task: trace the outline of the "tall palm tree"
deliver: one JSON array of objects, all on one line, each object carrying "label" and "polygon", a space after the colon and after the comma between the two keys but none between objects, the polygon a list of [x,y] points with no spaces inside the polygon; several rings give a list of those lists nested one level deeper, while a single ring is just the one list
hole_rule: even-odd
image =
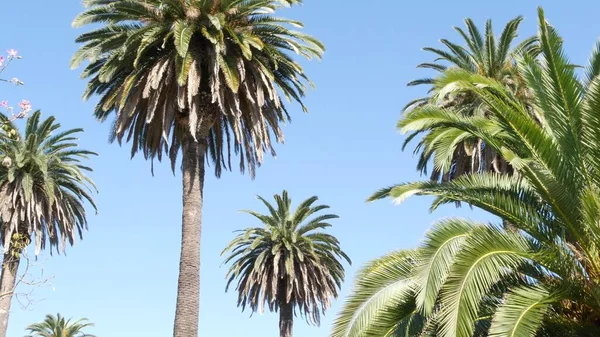
[{"label": "tall palm tree", "polygon": [[25,337],[96,337],[93,335],[83,332],[84,329],[95,326],[85,318],[73,321],[71,319],[65,320],[65,318],[59,314],[55,316],[48,314],[43,322],[31,325],[27,327],[29,335]]},{"label": "tall palm tree", "polygon": [[[529,95],[515,61],[516,56],[524,53],[534,57],[539,51],[537,37],[530,37],[514,46],[519,26],[524,18],[520,16],[508,22],[497,40],[494,34],[491,19],[486,22],[483,35],[471,19],[465,19],[466,30],[459,27],[453,27],[465,41],[463,46],[444,39],[440,40],[447,50],[428,47],[423,49],[437,56],[434,62],[420,64],[416,67],[432,69],[438,73],[437,77],[419,79],[408,83],[408,86],[430,85],[428,96],[411,101],[404,108],[404,116],[410,118],[416,108],[425,105],[431,105],[448,109],[459,115],[471,116],[487,114],[484,103],[470,92],[456,91],[455,83],[443,81],[445,71],[458,69],[499,81],[525,101]],[[493,149],[485,144],[482,140],[454,130],[448,130],[441,125],[434,128],[418,126],[410,130],[411,134],[404,143],[405,148],[417,135],[423,135],[414,152],[420,154],[417,169],[423,173],[427,172],[428,166],[431,161],[433,165],[431,180],[449,181],[466,173],[489,171],[508,173],[512,170]],[[398,125],[404,126],[401,120]]]},{"label": "tall palm tree", "polygon": [[222,253],[231,253],[224,263],[233,262],[227,275],[228,279],[227,288],[237,279],[238,305],[245,309],[246,305],[254,312],[262,312],[265,305],[272,311],[280,311],[280,337],[292,337],[293,319],[297,308],[310,324],[319,324],[321,315],[330,306],[331,298],[337,298],[339,288],[344,279],[344,270],[341,259],[351,263],[349,257],[341,250],[339,242],[335,237],[322,231],[331,225],[325,221],[339,217],[333,214],[316,215],[319,211],[330,208],[325,205],[312,206],[319,199],[315,196],[304,201],[292,213],[291,202],[285,189],[281,195],[275,195],[276,208],[262,197],[258,197],[269,210],[269,214],[262,214],[252,211],[245,211],[259,220],[263,226],[242,230]]},{"label": "tall palm tree", "polygon": [[96,153],[77,148],[76,136],[83,129],[60,130],[60,126],[52,116],[42,121],[40,112],[36,111],[29,117],[23,134],[19,134],[12,123],[4,116],[0,116],[0,122],[10,125],[11,132],[0,141],[0,155],[2,162],[0,169],[0,242],[4,248],[2,267],[0,278],[0,336],[6,336],[12,296],[17,280],[17,273],[22,252],[34,238],[36,255],[49,244],[51,252],[54,247],[59,254],[66,248],[67,243],[72,245],[77,236],[81,237],[83,231],[87,229],[86,211],[84,205],[86,200],[95,210],[96,206],[92,198],[95,187],[91,179],[86,176],[86,171],[92,171],[81,161]]},{"label": "tall palm tree", "polygon": [[[460,117],[442,108],[435,111],[429,108],[426,119],[430,125],[442,124],[475,135],[500,152],[519,174],[510,176],[493,173],[484,173],[465,175],[449,182],[426,181],[399,185],[379,191],[372,199],[388,197],[401,201],[412,195],[431,195],[436,197],[432,209],[446,203],[460,201],[479,207],[513,224],[517,231],[508,231],[499,226],[457,220],[436,227],[428,235],[414,263],[412,278],[418,312],[433,320],[438,337],[460,337],[476,335],[478,324],[487,325],[488,336],[598,336],[600,332],[600,183],[600,43],[594,49],[583,79],[579,79],[564,53],[562,39],[546,21],[541,8],[539,14],[539,37],[542,53],[540,63],[525,55],[519,61],[520,70],[533,93],[533,103],[543,119],[537,121],[522,102],[500,82],[462,71],[448,73],[460,89],[475,93],[487,106],[491,116]],[[359,322],[365,329],[380,322],[376,320]],[[391,296],[378,298],[382,302],[397,298]]]},{"label": "tall palm tree", "polygon": [[270,14],[299,0],[83,0],[87,9],[73,21],[75,27],[96,23],[102,26],[77,38],[83,45],[73,58],[72,66],[76,67],[84,60],[90,61],[81,76],[90,80],[84,98],[97,94],[101,97],[94,114],[102,122],[115,113],[111,139],[131,141],[133,156],[140,150],[146,158],[161,160],[163,155],[168,156],[174,169],[180,148],[182,153],[183,191],[182,240],[174,335],[178,337],[196,336],[198,332],[201,218],[205,162],[212,161],[217,177],[224,168],[230,170],[232,152],[239,154],[239,167],[242,172],[247,168],[252,177],[265,152],[274,153],[272,139],[284,141],[280,125],[290,119],[280,95],[300,103],[306,89],[306,76],[301,66],[291,58],[290,51],[308,58],[321,56],[324,46],[314,38],[287,28],[290,24],[299,28],[300,22],[275,17]]}]

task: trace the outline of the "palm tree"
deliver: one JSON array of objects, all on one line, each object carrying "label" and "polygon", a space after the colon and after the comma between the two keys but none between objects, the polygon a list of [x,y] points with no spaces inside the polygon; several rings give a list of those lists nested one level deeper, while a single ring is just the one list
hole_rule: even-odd
[{"label": "palm tree", "polygon": [[[513,47],[519,26],[524,18],[520,16],[508,22],[497,40],[494,34],[491,19],[486,22],[483,35],[471,19],[465,19],[466,31],[458,27],[453,27],[465,41],[464,47],[445,39],[440,40],[448,50],[427,47],[423,49],[434,54],[438,58],[432,63],[422,63],[416,67],[433,69],[440,74],[434,78],[424,78],[410,82],[407,86],[430,85],[429,96],[410,101],[404,108],[404,116],[409,119],[417,108],[426,105],[445,108],[459,115],[471,116],[487,114],[484,103],[470,92],[457,92],[455,83],[441,81],[446,71],[459,69],[500,81],[523,100],[527,102],[528,92],[514,59],[524,53],[535,57],[539,50],[536,36],[530,37]],[[467,173],[486,171],[510,173],[512,170],[493,149],[482,142],[482,140],[456,130],[449,130],[442,125],[435,128],[417,126],[410,130],[412,134],[405,140],[404,149],[417,135],[423,135],[414,152],[420,152],[417,169],[423,173],[427,173],[429,161],[433,161],[432,180],[448,181]],[[404,127],[403,121],[399,121],[399,126]]]},{"label": "palm tree", "polygon": [[262,197],[258,197],[269,210],[269,214],[262,214],[252,211],[245,211],[259,220],[264,226],[242,230],[222,253],[231,252],[225,263],[233,261],[227,275],[228,279],[227,288],[237,279],[238,305],[244,310],[247,305],[254,312],[258,311],[262,313],[265,305],[272,311],[280,311],[280,337],[292,337],[293,318],[297,309],[309,324],[319,325],[321,313],[325,313],[331,303],[331,298],[337,298],[339,288],[344,279],[344,270],[341,259],[351,263],[349,257],[342,251],[336,238],[321,231],[331,226],[326,220],[338,218],[335,214],[316,215],[316,213],[330,207],[325,205],[312,206],[319,199],[315,196],[303,201],[293,213],[288,193],[284,190],[281,195],[275,195],[276,208]]},{"label": "palm tree", "polygon": [[2,161],[0,168],[0,241],[4,248],[2,271],[0,278],[0,336],[5,336],[7,328],[12,296],[17,282],[17,273],[22,253],[34,238],[36,255],[49,244],[51,252],[54,247],[58,253],[65,250],[67,243],[72,245],[77,235],[81,238],[83,230],[87,229],[86,211],[84,205],[85,200],[96,210],[91,194],[96,189],[91,179],[84,172],[92,170],[81,162],[95,153],[77,148],[75,135],[83,129],[60,130],[60,126],[53,116],[41,121],[41,113],[37,110],[27,120],[24,134],[19,134],[12,123],[4,116],[0,116],[0,121],[10,126],[11,132],[0,141],[0,154]]},{"label": "palm tree", "polygon": [[314,38],[287,28],[288,25],[301,26],[300,22],[275,17],[268,14],[301,0],[83,0],[87,9],[73,21],[75,27],[96,23],[102,26],[78,37],[77,42],[84,44],[73,57],[72,66],[76,67],[85,60],[90,61],[81,76],[90,80],[84,98],[97,94],[101,97],[94,113],[98,120],[105,121],[114,111],[115,119],[110,140],[131,141],[132,156],[141,151],[145,158],[162,160],[163,155],[168,156],[174,171],[180,148],[182,153],[183,193],[182,241],[174,336],[179,337],[197,336],[198,330],[201,218],[205,161],[212,161],[217,178],[223,169],[230,169],[232,152],[238,154],[240,171],[247,169],[252,177],[266,152],[274,153],[272,139],[284,141],[280,125],[290,119],[280,95],[300,103],[305,92],[307,78],[302,68],[289,54],[294,52],[308,58],[321,56],[325,47]]},{"label": "palm tree", "polygon": [[95,325],[84,318],[72,322],[71,319],[65,320],[65,318],[58,313],[57,316],[47,315],[45,319],[42,323],[33,324],[27,327],[28,332],[30,333],[27,337],[96,337],[93,335],[82,332],[85,329]]},{"label": "palm tree", "polygon": [[[462,71],[448,73],[460,89],[472,92],[487,105],[491,116],[458,116],[442,108],[435,110],[428,108],[428,122],[432,126],[440,124],[476,135],[502,154],[518,174],[481,173],[465,175],[449,182],[426,181],[399,185],[379,191],[371,200],[390,196],[400,202],[411,195],[431,195],[436,197],[432,210],[443,204],[459,201],[474,205],[510,222],[518,231],[505,230],[500,226],[457,220],[435,227],[427,236],[414,261],[413,273],[406,278],[414,280],[413,292],[418,313],[433,321],[438,337],[476,336],[477,326],[485,324],[488,336],[596,336],[600,334],[600,211],[600,67],[600,42],[596,47],[581,81],[565,56],[562,39],[546,21],[541,8],[539,14],[539,37],[542,53],[540,62],[524,55],[519,61],[519,69],[533,93],[533,103],[543,119],[536,120],[521,101],[500,82]],[[357,323],[366,330],[382,321],[366,319]],[[400,284],[389,297],[383,296],[378,299],[382,304],[395,299]],[[360,309],[343,311],[346,318],[350,311],[359,316]]]}]

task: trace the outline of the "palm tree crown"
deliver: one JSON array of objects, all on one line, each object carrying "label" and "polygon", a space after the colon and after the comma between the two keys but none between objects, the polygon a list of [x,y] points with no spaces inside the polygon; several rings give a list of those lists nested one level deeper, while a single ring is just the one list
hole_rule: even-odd
[{"label": "palm tree crown", "polygon": [[286,190],[280,195],[275,195],[276,208],[263,198],[258,197],[265,205],[269,211],[267,215],[252,211],[245,211],[258,219],[264,226],[243,230],[229,245],[224,251],[231,253],[224,263],[233,262],[228,273],[228,286],[238,278],[236,289],[239,293],[238,304],[244,308],[248,306],[254,311],[262,312],[265,303],[272,312],[288,303],[297,308],[309,323],[319,324],[320,316],[330,306],[331,298],[337,298],[339,288],[344,278],[344,269],[340,260],[351,262],[349,258],[341,249],[338,240],[333,236],[321,231],[332,225],[325,221],[339,217],[333,214],[318,215],[309,220],[312,215],[330,207],[324,205],[312,206],[319,198],[313,197],[303,201],[292,214],[291,203]]},{"label": "palm tree crown", "polygon": [[[82,129],[59,130],[60,126],[53,116],[41,121],[41,114],[38,110],[28,118],[24,134],[16,134],[12,137],[5,137],[0,143],[0,155],[3,159],[0,168],[0,214],[2,226],[1,236],[4,247],[8,249],[15,234],[25,235],[27,242],[31,234],[35,237],[36,255],[48,243],[59,251],[64,250],[67,242],[73,244],[77,233],[81,237],[83,230],[87,229],[87,221],[84,200],[96,209],[91,193],[95,190],[94,182],[84,173],[92,170],[80,161],[96,153],[77,148],[75,135],[83,131]],[[2,116],[2,122],[11,125],[11,129],[16,130],[6,118]]]},{"label": "palm tree crown", "polygon": [[55,316],[48,314],[43,322],[31,325],[27,327],[29,334],[27,337],[96,337],[93,335],[83,332],[84,329],[95,326],[85,318],[73,321],[71,319],[65,320],[65,318],[59,314]]},{"label": "palm tree crown", "polygon": [[305,91],[306,77],[301,66],[287,54],[291,51],[309,58],[321,56],[324,48],[319,41],[307,35],[288,29],[288,25],[301,26],[300,22],[274,17],[268,14],[281,7],[301,2],[297,0],[188,0],[184,1],[160,0],[84,0],[87,9],[73,21],[75,27],[102,22],[102,27],[81,35],[76,41],[84,44],[72,59],[72,66],[77,67],[84,59],[90,62],[81,76],[90,80],[84,98],[98,93],[101,97],[95,111],[96,117],[103,122],[112,112],[116,113],[112,139],[132,141],[132,155],[141,150],[146,158],[161,158],[164,152],[169,154],[173,167],[185,133],[191,133],[192,137],[207,141],[209,152],[215,165],[215,174],[220,175],[222,168],[230,168],[230,150],[240,154],[240,170],[247,168],[252,176],[265,151],[274,153],[271,140],[272,133],[278,142],[283,140],[279,124],[290,119],[279,93],[300,103]]},{"label": "palm tree crown", "polygon": [[[491,20],[486,21],[484,33],[480,31],[471,19],[465,19],[466,31],[458,27],[453,27],[465,41],[464,47],[445,39],[440,40],[448,50],[427,47],[423,49],[434,54],[438,57],[433,63],[422,63],[416,67],[433,69],[440,74],[434,78],[426,78],[413,81],[407,85],[412,86],[425,84],[431,86],[427,97],[417,99],[407,104],[404,109],[404,116],[408,118],[412,116],[415,108],[429,105],[450,109],[458,115],[487,115],[485,104],[469,91],[457,91],[455,83],[442,80],[446,71],[458,69],[499,81],[526,102],[527,90],[515,61],[520,54],[537,55],[539,51],[536,37],[527,38],[517,45],[513,46],[521,22],[523,18],[519,16],[507,23],[497,40],[494,34]],[[418,134],[423,136],[415,149],[415,153],[421,152],[417,168],[423,173],[427,172],[429,162],[433,160],[432,180],[448,181],[468,172],[491,171],[506,173],[511,170],[496,152],[480,140],[465,133],[439,126],[435,128],[416,127],[410,130],[411,134],[404,143],[405,148]],[[399,121],[399,126],[404,127],[403,121]]]},{"label": "palm tree crown", "polygon": [[[340,320],[343,332],[356,323],[363,332],[386,325],[392,332],[395,327],[390,321],[400,322],[417,314],[429,321],[438,337],[492,336],[596,336],[600,334],[600,226],[600,60],[600,43],[595,49],[581,80],[564,54],[562,39],[546,21],[540,8],[538,34],[542,53],[539,61],[525,55],[519,59],[519,69],[533,93],[533,103],[541,118],[533,118],[528,107],[499,81],[464,71],[447,72],[459,89],[472,92],[487,105],[490,116],[459,116],[445,109],[427,109],[429,126],[443,125],[476,135],[500,153],[519,174],[513,176],[490,173],[469,174],[443,183],[429,181],[403,184],[379,191],[372,199],[391,197],[401,201],[412,195],[436,195],[432,210],[445,203],[461,201],[481,208],[511,223],[516,231],[507,230],[497,226],[456,219],[434,227],[413,259],[396,258],[397,266],[411,270],[389,283],[397,285],[375,301],[368,294],[356,300],[369,304],[344,313],[362,317],[382,306],[396,302],[415,304],[404,311],[397,310],[382,319]],[[361,315],[361,310],[370,306],[369,310]]]}]

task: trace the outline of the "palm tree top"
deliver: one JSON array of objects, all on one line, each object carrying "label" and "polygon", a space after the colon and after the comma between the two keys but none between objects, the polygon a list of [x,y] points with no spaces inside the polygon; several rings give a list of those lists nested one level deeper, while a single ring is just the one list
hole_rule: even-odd
[{"label": "palm tree top", "polygon": [[26,330],[30,333],[25,337],[95,337],[95,335],[84,333],[83,330],[95,325],[84,318],[74,321],[71,319],[66,320],[65,318],[58,313],[56,316],[48,314],[43,322],[29,325]]},{"label": "palm tree top", "polygon": [[515,45],[515,41],[518,36],[518,29],[524,17],[518,16],[507,23],[499,36],[495,36],[491,20],[487,20],[484,29],[480,30],[471,19],[465,19],[465,28],[454,27],[463,40],[462,44],[444,39],[440,40],[446,49],[430,48],[423,49],[438,56],[433,63],[421,63],[417,68],[429,68],[436,71],[435,76],[410,82],[409,86],[425,84],[430,86],[427,96],[413,100],[404,106],[402,120],[397,124],[403,133],[410,132],[404,141],[403,150],[411,141],[418,140],[414,153],[419,155],[417,170],[426,175],[431,165],[431,179],[445,181],[451,180],[468,172],[491,171],[509,173],[513,170],[497,153],[481,143],[480,139],[443,127],[431,128],[424,124],[418,125],[411,129],[406,129],[404,125],[406,120],[413,119],[419,109],[424,122],[428,117],[427,108],[452,108],[453,113],[460,115],[487,115],[486,106],[471,92],[457,90],[457,85],[448,74],[459,70],[500,81],[526,103],[531,91],[525,86],[523,76],[518,72],[517,59],[521,56],[536,57],[540,51],[538,37],[534,36],[527,38]]},{"label": "palm tree top", "polygon": [[[507,23],[499,36],[495,36],[491,18],[486,21],[484,31],[480,30],[472,19],[468,18],[464,20],[465,28],[453,27],[463,40],[463,44],[458,44],[445,39],[440,40],[445,49],[424,46],[423,50],[433,54],[437,57],[433,61],[419,64],[416,68],[432,69],[440,74],[451,68],[457,68],[487,77],[499,79],[504,76],[509,75],[513,72],[515,57],[522,54],[536,55],[540,53],[537,36],[532,36],[513,46],[515,40],[518,36],[518,29],[523,20],[523,16],[518,16]],[[436,82],[436,77],[429,77],[410,81],[407,86],[430,85],[429,93],[432,93],[431,97],[418,98],[406,104],[402,111],[410,111],[413,107],[421,105],[435,99],[444,99],[445,94],[438,91],[444,91]]]},{"label": "palm tree top", "polygon": [[[64,250],[67,242],[73,244],[76,231],[81,238],[83,230],[88,229],[84,204],[85,200],[97,211],[92,194],[97,191],[94,183],[85,173],[93,170],[82,162],[96,153],[78,148],[75,142],[82,129],[59,130],[61,126],[52,116],[42,120],[40,111],[36,111],[27,120],[24,132],[11,137],[5,137],[0,144],[0,154],[2,161],[0,168],[0,217],[3,223],[2,242],[7,248],[14,233],[34,235],[36,240],[36,254],[45,247],[47,241],[60,252]],[[7,117],[2,115],[0,121],[7,124],[11,130],[17,130]]]},{"label": "palm tree top", "polygon": [[76,41],[83,44],[72,60],[72,66],[77,67],[85,60],[89,61],[81,76],[90,80],[84,99],[98,93],[101,97],[95,111],[96,118],[104,122],[114,111],[116,118],[112,140],[132,142],[132,156],[141,151],[146,158],[161,158],[166,154],[174,167],[184,132],[190,132],[193,137],[204,138],[218,177],[222,168],[231,169],[231,152],[239,154],[241,170],[249,169],[251,176],[262,161],[264,152],[274,152],[271,139],[274,134],[276,141],[284,141],[279,124],[289,121],[289,114],[279,95],[301,104],[308,84],[312,85],[300,65],[291,58],[290,52],[309,58],[320,58],[325,49],[321,41],[287,27],[302,27],[302,22],[275,17],[271,14],[282,7],[302,2],[297,0],[193,0],[182,1],[168,0],[85,0],[86,10],[75,18],[73,26],[78,27],[91,24],[103,25],[79,36]]},{"label": "palm tree top", "polygon": [[[512,67],[515,56],[525,52],[534,52],[539,50],[536,36],[529,37],[513,47],[514,40],[518,37],[518,28],[523,20],[523,16],[518,16],[507,23],[499,36],[495,36],[492,24],[492,20],[488,19],[485,24],[484,32],[482,33],[472,19],[468,18],[464,20],[465,28],[453,27],[465,42],[462,46],[445,39],[439,41],[445,46],[446,50],[430,47],[423,48],[423,50],[433,53],[437,56],[433,63],[421,63],[416,68],[429,68],[442,72],[448,69],[448,65],[485,76],[495,78],[503,71]],[[423,80],[408,83],[410,85],[424,84]]]},{"label": "palm tree top", "polygon": [[[313,206],[319,197],[314,196],[302,202],[295,210],[291,210],[291,201],[286,190],[280,195],[273,196],[277,205],[273,205],[258,195],[258,199],[268,208],[268,214],[263,214],[253,211],[244,211],[259,220],[264,226],[241,230],[234,240],[223,250],[222,254],[230,253],[224,263],[233,262],[228,272],[227,289],[238,278],[236,289],[239,293],[238,304],[244,309],[247,305],[254,311],[262,312],[265,303],[272,312],[286,302],[294,304],[309,323],[319,324],[321,314],[330,306],[330,297],[336,298],[338,294],[337,290],[344,278],[344,269],[339,260],[344,260],[351,264],[350,258],[341,250],[339,241],[333,236],[322,231],[332,225],[326,221],[338,218],[336,214],[315,214],[330,207],[326,205]],[[282,290],[284,296],[280,298]]]}]

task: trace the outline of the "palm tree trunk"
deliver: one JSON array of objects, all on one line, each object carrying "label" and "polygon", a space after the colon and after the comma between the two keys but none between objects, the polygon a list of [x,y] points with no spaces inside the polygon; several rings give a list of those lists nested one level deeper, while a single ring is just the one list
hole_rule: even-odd
[{"label": "palm tree trunk", "polygon": [[4,254],[2,264],[2,270],[0,276],[0,337],[5,337],[7,332],[11,303],[16,283],[17,275],[20,259],[17,257],[13,256],[11,247],[8,247],[8,251]]},{"label": "palm tree trunk", "polygon": [[282,295],[280,295],[282,299],[280,302],[280,318],[279,322],[280,332],[280,337],[292,337],[293,323],[293,307],[292,303],[286,303],[286,295],[285,293]]},{"label": "palm tree trunk", "polygon": [[184,137],[182,144],[183,207],[182,222],[182,239],[176,310],[174,326],[174,337],[194,337],[198,336],[200,282],[200,257],[201,223],[203,195],[204,176],[205,172],[204,163],[206,147],[204,143],[194,140],[190,134]]}]

